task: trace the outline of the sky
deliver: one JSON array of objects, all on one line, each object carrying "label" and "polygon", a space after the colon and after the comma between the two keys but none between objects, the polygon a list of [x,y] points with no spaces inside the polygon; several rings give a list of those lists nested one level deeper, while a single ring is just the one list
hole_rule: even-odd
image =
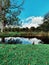
[{"label": "sky", "polygon": [[[49,12],[49,0],[24,0],[23,10],[19,16],[22,21],[22,27],[26,27],[30,28],[31,27],[35,27],[35,28],[39,26],[41,24],[43,24],[43,19],[45,14]],[[20,1],[22,2],[22,0],[16,0],[12,0],[14,4],[15,3],[16,5],[16,1],[19,1],[20,4]]]},{"label": "sky", "polygon": [[20,16],[22,19],[32,16],[44,16],[49,10],[49,0],[25,0],[25,2],[23,6],[24,10],[22,12]]},{"label": "sky", "polygon": [[34,17],[36,16],[33,17],[32,15],[31,17],[29,17],[23,20],[22,23],[22,27],[24,28],[28,27],[29,28],[33,27],[38,28],[36,27],[40,26],[40,24],[43,24],[43,17],[39,16]]}]

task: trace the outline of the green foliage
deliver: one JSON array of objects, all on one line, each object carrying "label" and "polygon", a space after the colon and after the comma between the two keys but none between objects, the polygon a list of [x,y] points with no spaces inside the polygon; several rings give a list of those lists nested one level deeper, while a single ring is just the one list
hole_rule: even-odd
[{"label": "green foliage", "polygon": [[29,37],[38,36],[45,37],[49,37],[49,32],[42,32],[44,31],[36,32],[19,32],[15,31],[17,32],[5,32],[1,33],[0,31],[0,37],[20,37],[18,36],[26,37],[24,36]]},{"label": "green foliage", "polygon": [[44,44],[40,45],[19,45],[21,44],[16,45],[12,45],[6,44],[8,45],[2,44],[0,44],[0,65],[49,65],[49,45],[42,45]]},{"label": "green foliage", "polygon": [[[20,20],[18,16],[21,14],[22,10],[22,5],[24,4],[24,0],[22,0],[21,4],[17,3],[19,2],[17,0],[15,5],[13,1],[13,4],[10,4],[10,6],[7,13],[8,14],[10,15],[6,17],[7,19],[7,23],[8,21],[7,25],[9,23],[10,24],[14,24],[12,23],[16,21],[17,22],[21,21]],[[13,11],[11,10],[14,9]],[[10,0],[10,2],[11,2],[11,1]],[[18,5],[19,5],[19,6],[18,7]]]},{"label": "green foliage", "polygon": [[44,17],[43,21],[44,23],[39,26],[38,29],[43,31],[48,32],[49,30],[49,11]]},{"label": "green foliage", "polygon": [[[20,21],[19,17],[18,17],[20,14],[22,10],[22,6],[24,4],[24,0],[22,0],[21,4],[18,3],[18,1],[16,1],[16,4],[14,4],[14,1],[12,5],[11,0],[0,0],[0,20],[3,23],[3,29],[4,29],[5,26],[6,24],[10,25],[9,24],[13,24],[14,21],[17,21],[17,22]],[[6,15],[8,14],[9,16]],[[14,9],[14,11],[12,11]],[[20,5],[18,6],[18,5]],[[17,11],[16,11],[17,10]],[[2,31],[3,31],[3,30]]]}]

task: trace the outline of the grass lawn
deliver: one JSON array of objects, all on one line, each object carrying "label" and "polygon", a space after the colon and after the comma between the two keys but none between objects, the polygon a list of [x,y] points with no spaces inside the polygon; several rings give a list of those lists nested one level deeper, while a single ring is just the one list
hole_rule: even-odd
[{"label": "grass lawn", "polygon": [[0,44],[0,65],[49,65],[49,45],[43,45],[45,44],[37,45],[19,45],[21,44],[16,45],[12,44],[13,45],[7,44]]}]

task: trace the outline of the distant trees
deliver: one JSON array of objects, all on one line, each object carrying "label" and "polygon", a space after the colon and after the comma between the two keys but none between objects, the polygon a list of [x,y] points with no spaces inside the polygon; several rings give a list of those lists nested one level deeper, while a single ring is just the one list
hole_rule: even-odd
[{"label": "distant trees", "polygon": [[30,30],[31,31],[35,31],[35,27],[31,27]]},{"label": "distant trees", "polygon": [[33,27],[29,28],[28,27],[24,28],[20,28],[18,27],[14,28],[8,27],[10,28],[5,28],[4,31],[10,32],[8,31],[13,32],[17,32],[15,31],[20,32],[33,32],[37,30]]}]

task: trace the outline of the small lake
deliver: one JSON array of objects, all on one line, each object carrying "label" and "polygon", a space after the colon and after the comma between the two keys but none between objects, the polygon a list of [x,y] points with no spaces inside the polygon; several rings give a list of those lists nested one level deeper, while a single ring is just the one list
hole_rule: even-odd
[{"label": "small lake", "polygon": [[[43,43],[40,39],[34,38],[29,38],[17,37],[6,37],[5,39],[5,43],[13,44],[11,43],[16,44],[42,44]],[[0,42],[2,42],[2,39],[0,37]]]}]

